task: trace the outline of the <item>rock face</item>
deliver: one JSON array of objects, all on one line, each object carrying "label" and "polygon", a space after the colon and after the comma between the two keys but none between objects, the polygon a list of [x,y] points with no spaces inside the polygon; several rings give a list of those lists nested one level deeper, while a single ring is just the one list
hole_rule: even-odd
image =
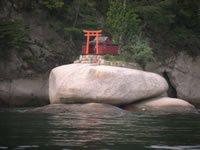
[{"label": "rock face", "polygon": [[133,110],[137,109],[141,110],[154,111],[173,112],[195,112],[197,111],[194,106],[187,102],[183,100],[174,98],[164,97],[157,97],[159,98],[154,98],[147,100],[142,101],[135,104],[134,104],[124,107],[125,110]]},{"label": "rock face", "polygon": [[200,57],[198,57],[195,59],[185,54],[181,54],[176,61],[175,65],[172,71],[170,72],[169,77],[172,84],[176,89],[177,93],[177,97],[184,99],[188,99],[190,102],[194,103],[198,103],[200,104],[200,63]]},{"label": "rock face", "polygon": [[[19,2],[15,1],[1,1],[0,18],[1,22],[5,20],[6,21],[11,21],[20,20],[31,29],[28,36],[27,43],[32,43],[22,47],[15,46],[11,49],[4,49],[4,48],[0,50],[0,80],[12,79],[21,78],[32,76],[36,76],[40,74],[44,75],[48,71],[57,66],[64,63],[69,63],[73,62],[74,57],[78,56],[78,52],[71,50],[71,42],[67,41],[63,37],[50,27],[55,20],[51,20],[51,19],[44,21],[46,17],[47,11],[42,11],[39,16],[38,13],[30,11],[23,11],[26,9],[30,9],[31,2],[24,1]],[[4,52],[3,51],[9,52],[8,54]]]},{"label": "rock face", "polygon": [[97,103],[104,103],[116,105],[126,104],[131,103],[138,100],[155,96],[159,95],[166,91],[168,87],[168,85],[164,78],[159,75],[153,73],[136,70],[117,67],[106,66],[102,66],[87,64],[73,64],[69,65],[66,65],[55,68],[51,71],[49,79],[49,93],[50,103],[88,103],[92,102]]},{"label": "rock face", "polygon": [[177,57],[167,59],[164,65],[162,62],[159,66],[154,65],[150,66],[147,68],[145,68],[149,71],[154,72],[161,74],[165,73],[166,74],[169,81],[175,92],[175,95],[171,95],[174,97],[177,97],[181,99],[184,99],[194,104],[200,105],[200,91],[199,93],[200,85],[200,56],[195,57],[197,58],[192,58],[192,57],[184,53],[180,53]]},{"label": "rock face", "polygon": [[49,104],[48,95],[48,81],[42,78],[34,78],[30,79],[18,79],[7,81],[0,81],[0,105],[9,106],[40,106],[44,105]]},{"label": "rock face", "polygon": [[125,111],[115,106],[107,104],[92,103],[88,103],[88,104],[56,104],[52,104],[45,106],[37,108],[35,108],[29,111],[30,112],[34,112],[51,113],[57,113],[74,112],[91,112],[89,113],[96,112],[100,112],[117,113],[121,113],[125,112]]}]

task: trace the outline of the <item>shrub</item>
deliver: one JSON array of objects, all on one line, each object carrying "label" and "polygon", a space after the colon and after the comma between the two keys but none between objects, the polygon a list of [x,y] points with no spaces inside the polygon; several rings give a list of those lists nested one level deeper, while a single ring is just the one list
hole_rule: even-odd
[{"label": "shrub", "polygon": [[109,55],[105,55],[104,58],[105,60],[110,61],[120,61],[120,57],[118,56]]},{"label": "shrub", "polygon": [[154,59],[152,48],[149,45],[149,44],[148,40],[141,39],[141,37],[137,36],[133,38],[132,39],[130,43],[131,44],[122,45],[121,47],[121,51],[122,59],[124,59],[124,61],[131,62],[135,62],[139,64],[140,66],[144,68],[147,63],[153,61],[155,61],[155,57]]}]

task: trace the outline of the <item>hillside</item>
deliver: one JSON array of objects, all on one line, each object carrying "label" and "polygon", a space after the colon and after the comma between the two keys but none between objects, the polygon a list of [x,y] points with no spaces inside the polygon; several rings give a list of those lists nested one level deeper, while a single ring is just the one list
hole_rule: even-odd
[{"label": "hillside", "polygon": [[120,56],[111,56],[112,60],[120,60],[128,62],[135,62],[141,66],[144,70],[159,73],[168,81],[169,89],[166,94],[171,97],[184,99],[192,103],[199,104],[200,95],[199,93],[200,77],[199,73],[200,57],[200,0],[100,0],[1,0],[0,2],[0,103],[11,106],[20,105],[42,105],[48,102],[48,77],[52,68],[62,65],[71,63],[78,58],[81,52],[81,44],[86,41],[82,31],[84,29],[93,30],[100,29],[104,31],[104,35],[108,35],[114,43],[120,44]]},{"label": "hillside", "polygon": [[55,66],[72,62],[80,55],[81,44],[84,40],[82,33],[82,29],[102,29],[105,34],[113,38],[113,41],[121,44],[121,51],[122,59],[128,61],[135,61],[143,66],[150,61],[159,60],[178,53],[183,50],[190,55],[195,56],[199,55],[200,43],[199,38],[200,32],[199,28],[200,22],[200,2],[197,0],[154,0],[148,1],[144,0],[140,1],[120,0],[121,1],[109,0],[103,0],[101,1],[93,0],[22,0],[12,1],[14,0],[2,0],[0,3],[0,36],[0,59],[1,63],[0,68],[1,71],[0,78],[17,77],[45,73]]}]

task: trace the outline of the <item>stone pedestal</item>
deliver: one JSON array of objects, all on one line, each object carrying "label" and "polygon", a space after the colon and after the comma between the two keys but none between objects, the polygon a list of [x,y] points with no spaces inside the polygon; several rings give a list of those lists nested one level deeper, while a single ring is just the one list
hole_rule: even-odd
[{"label": "stone pedestal", "polygon": [[75,65],[77,63],[82,63],[82,64],[86,63],[89,64],[104,65],[110,66],[121,67],[134,69],[138,69],[141,70],[141,68],[135,63],[131,63],[120,61],[108,61],[104,59],[104,55],[80,55],[79,59],[74,61]]}]

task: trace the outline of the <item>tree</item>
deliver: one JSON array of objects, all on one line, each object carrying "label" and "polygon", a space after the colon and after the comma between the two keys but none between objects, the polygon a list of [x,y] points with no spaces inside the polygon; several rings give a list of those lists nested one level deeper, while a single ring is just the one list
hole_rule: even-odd
[{"label": "tree", "polygon": [[116,42],[125,43],[134,35],[139,33],[140,29],[139,22],[140,24],[140,20],[139,20],[137,15],[135,12],[129,5],[127,7],[127,1],[125,0],[111,0],[109,9],[107,13],[107,17],[106,22],[108,30],[112,35],[114,39]]},{"label": "tree", "polygon": [[10,21],[2,21],[1,19],[0,24],[0,56],[1,58],[5,58],[8,56],[9,52],[10,49],[14,48],[18,50],[18,49],[22,49],[29,44],[27,40],[28,35],[29,37],[30,27],[23,23],[24,22],[20,20]]},{"label": "tree", "polygon": [[155,58],[154,58],[152,49],[149,45],[149,44],[148,40],[144,39],[143,40],[140,36],[136,36],[129,41],[131,42],[127,44],[122,46],[121,48],[122,54],[122,59],[123,59],[128,62],[135,62],[139,64],[144,70],[145,65],[149,62],[155,61]]},{"label": "tree", "polygon": [[144,68],[146,64],[147,63],[154,60],[152,48],[151,49],[147,40],[143,40],[141,36],[139,35],[141,32],[139,24],[140,23],[140,19],[138,19],[138,16],[134,10],[131,6],[132,6],[130,2],[126,0],[111,0],[110,2],[110,6],[107,15],[107,26],[108,30],[111,34],[113,36],[114,40],[120,44],[121,58],[123,60],[131,62],[136,62],[138,63]]}]

